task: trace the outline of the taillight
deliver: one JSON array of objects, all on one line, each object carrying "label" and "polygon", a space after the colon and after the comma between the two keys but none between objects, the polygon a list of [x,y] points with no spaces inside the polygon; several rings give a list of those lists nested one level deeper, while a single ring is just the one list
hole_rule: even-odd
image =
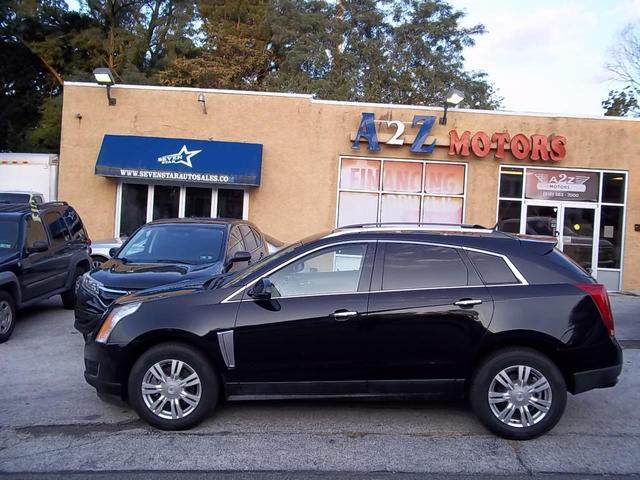
[{"label": "taillight", "polygon": [[614,336],[614,322],[608,294],[604,285],[595,283],[597,284],[581,284],[575,285],[580,289],[589,294],[596,304],[601,315],[605,327],[610,336]]}]

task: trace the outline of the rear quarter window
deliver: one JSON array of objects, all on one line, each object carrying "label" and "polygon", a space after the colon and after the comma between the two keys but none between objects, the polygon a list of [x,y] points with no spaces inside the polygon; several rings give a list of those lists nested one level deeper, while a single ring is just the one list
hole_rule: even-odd
[{"label": "rear quarter window", "polygon": [[468,256],[479,273],[485,284],[490,285],[515,284],[520,283],[502,257],[473,251],[467,251]]}]

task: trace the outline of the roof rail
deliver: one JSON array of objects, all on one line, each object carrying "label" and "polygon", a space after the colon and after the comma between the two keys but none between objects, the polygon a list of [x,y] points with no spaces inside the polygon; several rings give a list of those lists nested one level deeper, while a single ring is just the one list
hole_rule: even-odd
[{"label": "roof rail", "polygon": [[348,229],[365,228],[394,227],[438,227],[451,228],[472,229],[491,230],[495,230],[495,226],[490,228],[477,224],[466,224],[444,223],[414,222],[379,222],[377,223],[368,223],[348,225],[336,228],[336,230]]}]

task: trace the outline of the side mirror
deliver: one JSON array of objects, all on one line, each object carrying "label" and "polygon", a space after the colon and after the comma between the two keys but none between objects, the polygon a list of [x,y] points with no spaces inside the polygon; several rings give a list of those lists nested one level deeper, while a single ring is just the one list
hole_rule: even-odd
[{"label": "side mirror", "polygon": [[234,264],[232,263],[248,262],[250,261],[252,257],[250,252],[245,251],[237,251],[234,255],[229,261],[229,265]]},{"label": "side mirror", "polygon": [[263,278],[258,280],[254,285],[247,293],[250,297],[259,300],[267,300],[271,298],[273,293],[274,288],[273,284],[269,278]]},{"label": "side mirror", "polygon": [[35,241],[32,246],[28,249],[29,253],[34,253],[45,252],[48,250],[49,246],[47,242],[39,240],[40,241]]},{"label": "side mirror", "polygon": [[110,248],[108,253],[111,258],[115,257],[115,256],[118,252],[119,251],[119,247],[113,247],[111,248]]}]

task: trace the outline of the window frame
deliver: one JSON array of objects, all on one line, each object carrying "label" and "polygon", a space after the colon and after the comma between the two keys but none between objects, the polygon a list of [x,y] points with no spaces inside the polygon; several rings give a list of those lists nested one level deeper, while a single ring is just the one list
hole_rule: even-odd
[{"label": "window frame", "polygon": [[[381,222],[382,208],[382,199],[383,195],[402,195],[419,197],[420,201],[418,219],[416,223],[422,223],[424,208],[425,198],[429,197],[448,198],[458,198],[462,199],[462,203],[461,224],[465,224],[467,200],[469,163],[465,162],[456,162],[440,160],[422,160],[406,158],[364,156],[350,155],[340,155],[338,162],[335,216],[334,227],[339,228],[340,195],[342,192],[353,193],[365,193],[377,195],[377,203],[376,222]],[[342,188],[340,184],[343,160],[351,160],[367,160],[380,161],[380,180],[377,190]],[[463,194],[457,194],[429,193],[424,192],[426,169],[429,164],[459,165],[463,167],[464,172],[463,187]],[[389,190],[387,191],[383,189],[384,177],[384,162],[422,163],[421,192],[402,192]]]},{"label": "window frame", "polygon": [[[210,214],[210,218],[217,218],[218,195],[218,191],[226,189],[239,190],[243,190],[243,209],[242,220],[248,220],[249,214],[249,192],[246,187],[234,185],[224,186],[212,186],[195,184],[183,184],[163,183],[157,185],[164,186],[180,187],[179,195],[178,214],[178,218],[185,218],[186,196],[186,188],[210,188],[212,192]],[[148,189],[147,194],[146,217],[146,223],[153,221],[154,191],[155,184],[139,182],[119,180],[116,189],[116,204],[114,222],[114,238],[120,238],[122,203],[122,184],[129,184],[146,185]]]}]

